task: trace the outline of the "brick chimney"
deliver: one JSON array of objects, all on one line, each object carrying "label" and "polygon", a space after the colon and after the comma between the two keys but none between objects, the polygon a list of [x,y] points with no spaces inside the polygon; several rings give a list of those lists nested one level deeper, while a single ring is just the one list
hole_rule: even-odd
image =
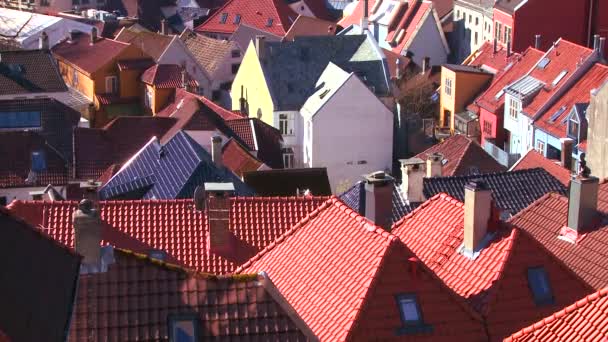
[{"label": "brick chimney", "polygon": [[377,225],[389,230],[392,223],[392,198],[394,178],[382,171],[378,171],[364,176],[365,180],[365,217],[372,221]]},{"label": "brick chimney", "polygon": [[593,221],[596,217],[599,183],[599,179],[595,177],[580,175],[571,180],[570,185],[568,207],[568,216],[567,227],[579,233],[592,225]]},{"label": "brick chimney", "polygon": [[486,183],[480,180],[473,180],[465,185],[464,216],[464,247],[463,254],[469,258],[474,259],[487,242],[486,236],[488,232],[488,228],[493,218],[493,212],[492,208],[493,204],[492,191],[488,188]]},{"label": "brick chimney", "polygon": [[415,203],[424,202],[425,198],[423,192],[423,179],[426,175],[425,170],[425,161],[418,158],[411,158],[409,159],[404,159],[400,160],[401,165],[402,177],[401,191],[408,201],[410,203]]},{"label": "brick chimney", "polygon": [[46,51],[49,50],[49,41],[48,34],[44,31],[43,31],[40,36],[39,39],[39,49],[42,50]]},{"label": "brick chimney", "polygon": [[235,252],[236,239],[230,231],[230,197],[234,192],[234,185],[231,183],[204,183],[207,207],[207,213],[209,228],[208,242],[208,252],[225,256],[233,256]]},{"label": "brick chimney", "polygon": [[426,168],[426,178],[437,177],[441,177],[442,173],[443,161],[444,157],[440,152],[436,152],[428,155],[426,162],[427,163]]},{"label": "brick chimney", "polygon": [[102,222],[98,212],[93,206],[93,202],[87,199],[83,199],[79,204],[77,210],[73,213],[74,237],[74,241],[75,251],[79,254],[83,256],[83,265],[94,268],[100,267],[101,249],[100,245],[101,241],[102,226]]},{"label": "brick chimney", "polygon": [[219,136],[212,136],[211,139],[211,153],[212,159],[214,163],[218,168],[222,168],[223,166],[222,153],[222,138]]},{"label": "brick chimney", "polygon": [[562,166],[563,167],[569,170],[571,170],[572,164],[572,159],[573,145],[574,141],[572,139],[568,138],[562,138],[560,139],[561,145],[561,155],[560,162]]},{"label": "brick chimney", "polygon": [[258,55],[258,57],[260,61],[264,61],[266,50],[265,52],[266,37],[261,35],[259,35],[255,37],[255,48]]}]

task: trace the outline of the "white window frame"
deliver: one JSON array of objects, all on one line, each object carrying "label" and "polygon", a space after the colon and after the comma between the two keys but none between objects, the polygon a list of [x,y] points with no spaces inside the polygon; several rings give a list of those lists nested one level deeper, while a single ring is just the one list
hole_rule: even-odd
[{"label": "white window frame", "polygon": [[293,150],[289,149],[285,149],[282,154],[283,159],[283,163],[284,169],[289,169],[294,168],[295,161],[294,154]]},{"label": "white window frame", "polygon": [[279,113],[278,116],[278,127],[282,135],[287,136],[291,136],[295,135],[295,121],[293,113]]},{"label": "white window frame", "polygon": [[535,146],[535,150],[542,155],[545,155],[545,150],[546,146],[544,141],[541,140],[537,140]]},{"label": "white window frame", "polygon": [[105,87],[106,93],[110,94],[114,94],[118,93],[118,77],[116,76],[106,76],[105,79]]},{"label": "white window frame", "polygon": [[521,102],[515,98],[511,97],[509,101],[509,117],[514,120],[517,120],[520,110]]},{"label": "white window frame", "polygon": [[452,95],[452,80],[451,78],[447,78],[445,79],[444,92],[446,95],[451,97]]}]

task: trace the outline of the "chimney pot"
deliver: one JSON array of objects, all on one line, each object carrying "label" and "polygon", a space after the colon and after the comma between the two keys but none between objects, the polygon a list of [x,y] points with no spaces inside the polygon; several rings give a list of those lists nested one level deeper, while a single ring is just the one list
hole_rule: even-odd
[{"label": "chimney pot", "polygon": [[411,158],[409,159],[404,159],[400,160],[401,165],[402,177],[401,191],[408,201],[410,203],[417,203],[424,202],[425,198],[423,192],[423,180],[426,174],[425,169],[426,162],[418,158]]},{"label": "chimney pot", "polygon": [[394,178],[382,171],[378,171],[365,176],[365,217],[384,229],[389,230],[392,223],[392,198]]},{"label": "chimney pot", "polygon": [[443,161],[444,157],[440,152],[435,152],[428,155],[426,163],[427,163],[426,170],[426,178],[437,177],[441,177],[442,173]]},{"label": "chimney pot", "polygon": [[222,168],[223,166],[222,153],[222,138],[219,136],[213,136],[211,139],[211,153],[212,159],[215,164],[218,168]]},{"label": "chimney pot", "polygon": [[541,36],[540,34],[536,34],[535,37],[535,42],[534,46],[536,49],[540,49],[541,41]]},{"label": "chimney pot", "polygon": [[368,7],[368,0],[363,0],[364,2],[364,7],[363,14],[360,25],[361,25],[361,29],[362,33],[368,30],[368,18],[369,14]]},{"label": "chimney pot", "polygon": [[493,203],[492,196],[492,192],[488,187],[486,183],[480,180],[474,180],[465,185],[464,218],[464,254],[471,258],[475,258],[476,254],[483,246],[484,241],[488,231],[488,227],[493,219],[492,210]]},{"label": "chimney pot", "polygon": [[74,244],[76,252],[83,256],[83,265],[99,266],[101,253],[100,248],[102,228],[102,222],[98,212],[93,206],[93,202],[87,199],[82,199],[78,206],[78,209],[74,212],[73,217],[74,232],[75,236]]},{"label": "chimney pot", "polygon": [[569,170],[571,170],[572,166],[572,158],[573,146],[574,142],[572,139],[568,138],[562,138],[561,140],[560,138],[561,146],[561,155],[560,162],[562,166],[563,167]]},{"label": "chimney pot", "polygon": [[570,185],[568,208],[568,227],[578,232],[579,233],[590,227],[596,217],[599,182],[599,179],[595,177],[590,177],[578,176],[571,180]]},{"label": "chimney pot", "polygon": [[600,36],[599,41],[598,51],[600,59],[602,59],[605,57],[606,41],[606,37],[601,37]]},{"label": "chimney pot", "polygon": [[424,57],[422,60],[422,68],[421,73],[424,74],[425,74],[427,70],[430,66],[430,57]]}]

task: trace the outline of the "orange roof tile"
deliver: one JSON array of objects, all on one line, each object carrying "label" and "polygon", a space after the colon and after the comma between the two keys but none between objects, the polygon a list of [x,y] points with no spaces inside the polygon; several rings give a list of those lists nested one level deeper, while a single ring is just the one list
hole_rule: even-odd
[{"label": "orange roof tile", "polygon": [[252,155],[240,144],[235,139],[231,139],[223,146],[222,153],[223,164],[239,177],[243,177],[246,172],[256,171],[264,164]]},{"label": "orange roof tile", "polygon": [[511,169],[510,171],[539,168],[543,168],[544,169],[566,186],[568,186],[571,178],[571,172],[567,169],[561,166],[561,164],[557,161],[550,160],[534,150],[530,150],[523,156],[517,162]]}]

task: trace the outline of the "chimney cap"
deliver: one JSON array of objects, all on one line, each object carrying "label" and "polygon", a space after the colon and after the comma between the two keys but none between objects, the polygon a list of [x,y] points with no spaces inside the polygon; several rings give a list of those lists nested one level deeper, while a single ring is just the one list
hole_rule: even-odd
[{"label": "chimney cap", "polygon": [[93,203],[91,200],[87,199],[83,199],[79,202],[78,206],[78,210],[79,210],[84,213],[91,213],[93,209]]},{"label": "chimney cap", "polygon": [[424,162],[422,159],[415,157],[407,159],[399,159],[400,162],[402,166],[410,165],[414,165],[425,164],[425,160]]},{"label": "chimney cap", "polygon": [[222,141],[222,137],[218,135],[214,135],[213,137],[212,135],[212,142],[215,143],[221,143]]},{"label": "chimney cap", "polygon": [[433,152],[435,153],[432,153],[427,156],[427,160],[430,160],[436,162],[442,161],[444,159],[444,155],[442,153],[438,152]]},{"label": "chimney cap", "polygon": [[217,183],[208,182],[204,183],[204,189],[205,191],[214,192],[231,192],[235,191],[235,188],[233,183],[232,182],[222,183]]},{"label": "chimney cap", "polygon": [[367,183],[372,184],[382,184],[394,181],[394,178],[385,172],[383,171],[377,171],[363,176]]},{"label": "chimney cap", "polygon": [[480,179],[473,179],[465,185],[465,189],[476,191],[489,190],[489,188],[487,184],[484,180]]}]

